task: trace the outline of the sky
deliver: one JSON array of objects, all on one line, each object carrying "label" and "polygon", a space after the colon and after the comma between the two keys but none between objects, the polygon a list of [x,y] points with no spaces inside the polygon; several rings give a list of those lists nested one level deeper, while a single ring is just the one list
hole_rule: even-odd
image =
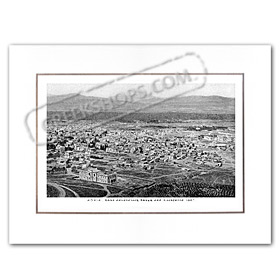
[{"label": "sky", "polygon": [[[100,84],[71,84],[48,84],[47,90],[49,95],[62,95],[78,93],[82,91],[82,95],[88,96],[107,97],[113,96],[117,94],[124,93],[126,94],[130,91],[136,91],[139,86],[143,86],[147,92],[153,92],[153,96],[159,97],[166,98],[173,95],[185,92],[197,86],[198,84],[189,84],[174,86],[170,89],[166,89],[159,93],[154,92],[153,89],[152,84],[115,84],[103,86],[102,88],[92,90],[89,92],[85,92],[87,91],[99,85]],[[185,95],[190,95],[209,96],[214,95],[235,98],[235,84],[231,83],[226,84],[218,83],[208,83],[201,89],[192,92]],[[159,83],[155,85],[157,89],[163,89],[163,85]]]}]

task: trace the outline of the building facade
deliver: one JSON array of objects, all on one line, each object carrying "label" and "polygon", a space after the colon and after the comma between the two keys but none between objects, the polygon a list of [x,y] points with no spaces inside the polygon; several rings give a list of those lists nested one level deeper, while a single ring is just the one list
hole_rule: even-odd
[{"label": "building facade", "polygon": [[82,169],[79,173],[79,179],[88,181],[104,183],[111,184],[117,181],[117,177],[116,173],[106,171],[104,172],[101,171],[96,168],[89,167],[85,169]]}]

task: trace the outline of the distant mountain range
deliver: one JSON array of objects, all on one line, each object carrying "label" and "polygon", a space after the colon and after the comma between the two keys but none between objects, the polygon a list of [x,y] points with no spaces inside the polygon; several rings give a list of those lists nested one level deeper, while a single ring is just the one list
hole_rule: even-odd
[{"label": "distant mountain range", "polygon": [[191,96],[177,97],[170,99],[166,99],[155,97],[138,100],[132,103],[126,102],[125,104],[121,104],[122,102],[117,103],[114,98],[105,98],[89,96],[68,94],[70,95],[48,95],[47,99],[48,103],[48,111],[67,111],[77,109],[86,108],[93,111],[97,108],[101,108],[101,111],[114,112],[128,112],[132,111],[154,113],[163,113],[167,112],[186,113],[211,114],[235,114],[235,99],[231,98],[213,95],[211,96],[201,96],[195,95]]}]

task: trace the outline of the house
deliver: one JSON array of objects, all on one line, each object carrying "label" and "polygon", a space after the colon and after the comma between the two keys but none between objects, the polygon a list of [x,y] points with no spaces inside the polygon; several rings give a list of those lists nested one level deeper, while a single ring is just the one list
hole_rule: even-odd
[{"label": "house", "polygon": [[99,170],[96,168],[89,167],[81,170],[80,170],[79,174],[79,178],[82,180],[104,183],[111,184],[117,181],[117,177],[116,173],[111,172],[107,171],[102,172],[104,171]]}]

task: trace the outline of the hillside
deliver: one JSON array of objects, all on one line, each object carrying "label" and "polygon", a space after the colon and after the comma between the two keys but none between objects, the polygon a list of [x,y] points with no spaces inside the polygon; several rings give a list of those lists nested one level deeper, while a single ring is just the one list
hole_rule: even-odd
[{"label": "hillside", "polygon": [[235,99],[219,96],[190,96],[173,98],[168,100],[157,98],[145,99],[131,103],[126,103],[125,105],[117,106],[117,103],[112,103],[112,99],[106,98],[70,94],[68,95],[52,95],[48,96],[48,111],[67,111],[75,109],[87,108],[87,110],[95,111],[97,107],[100,111],[115,112],[128,112],[136,110],[140,112],[159,113],[169,112],[180,113],[218,114],[234,114],[235,110]]}]

